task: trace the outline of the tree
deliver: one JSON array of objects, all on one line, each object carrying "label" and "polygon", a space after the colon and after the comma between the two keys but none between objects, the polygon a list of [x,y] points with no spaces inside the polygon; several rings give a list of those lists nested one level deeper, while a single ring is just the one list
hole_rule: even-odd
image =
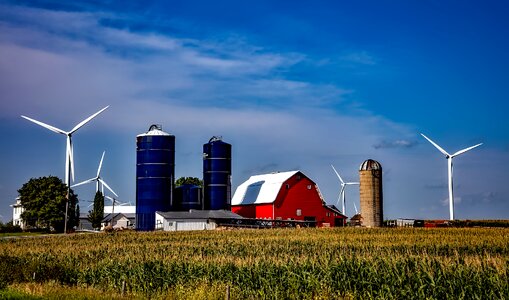
[{"label": "tree", "polygon": [[[63,232],[67,197],[67,185],[62,182],[58,177],[52,176],[47,177],[33,178],[23,185],[18,191],[24,211],[21,215],[21,218],[26,221],[27,225],[48,230],[54,230],[58,232]],[[72,190],[70,190],[69,199],[68,216],[68,227],[70,228],[76,225],[75,209],[78,199]]]},{"label": "tree", "polygon": [[98,229],[100,229],[102,220],[103,220],[104,216],[104,198],[103,194],[99,191],[97,191],[94,199],[93,208],[90,212],[89,210],[88,220],[92,223],[92,227]]},{"label": "tree", "polygon": [[187,184],[190,184],[195,185],[201,187],[203,186],[203,182],[199,178],[193,177],[181,177],[177,179],[176,184],[175,182],[176,187]]}]

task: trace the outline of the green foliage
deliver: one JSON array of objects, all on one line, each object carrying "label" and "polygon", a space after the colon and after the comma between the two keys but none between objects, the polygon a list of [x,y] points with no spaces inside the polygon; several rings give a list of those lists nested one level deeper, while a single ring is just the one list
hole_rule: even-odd
[{"label": "green foliage", "polygon": [[[50,230],[51,229],[62,232],[64,227],[64,223],[68,188],[58,177],[52,176],[47,177],[33,178],[23,185],[18,191],[24,211],[21,216],[28,226]],[[68,221],[68,228],[76,225],[75,207],[77,202],[77,197],[71,189],[69,196]]]},{"label": "green foliage", "polygon": [[4,225],[1,221],[0,224],[0,233],[13,233],[22,232],[22,230],[20,226],[18,225],[13,225],[13,221],[11,219],[11,221],[5,224]]},{"label": "green foliage", "polygon": [[92,288],[105,295],[125,293],[128,297],[182,299],[224,299],[227,286],[230,290],[231,299],[473,299],[509,299],[509,236],[506,229],[461,228],[427,229],[398,228],[393,229],[336,228],[332,229],[292,229],[215,231],[199,232],[126,232],[108,235],[102,234],[65,236],[0,242],[0,277],[11,287],[22,284],[39,284],[44,291],[51,283],[59,284],[62,293],[81,288]]},{"label": "green foliage", "polygon": [[88,216],[88,220],[92,223],[92,227],[96,229],[100,229],[101,225],[101,221],[103,220],[104,216],[104,197],[101,191],[97,191],[95,196],[94,199],[93,209],[89,212]]},{"label": "green foliage", "polygon": [[177,179],[175,183],[176,187],[181,186],[186,184],[190,184],[195,185],[201,187],[203,186],[203,181],[198,178],[194,177],[181,177]]}]

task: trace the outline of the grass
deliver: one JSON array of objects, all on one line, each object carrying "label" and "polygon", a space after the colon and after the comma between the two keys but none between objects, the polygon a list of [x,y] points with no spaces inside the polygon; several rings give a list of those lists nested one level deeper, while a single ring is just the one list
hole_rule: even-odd
[{"label": "grass", "polygon": [[47,234],[48,233],[34,232],[14,232],[12,233],[0,233],[0,238],[5,237],[16,237],[33,236],[37,236],[45,234]]},{"label": "grass", "polygon": [[0,240],[0,286],[5,292],[59,299],[71,299],[86,294],[85,299],[144,298],[167,299],[224,299],[228,288],[232,299],[282,298],[287,299],[407,299],[454,299],[463,298],[486,299],[509,299],[509,233],[508,229],[462,228],[432,229],[397,228],[393,229],[363,229],[357,228],[303,229],[202,231],[198,232],[121,232],[110,234],[55,236],[40,239]]}]

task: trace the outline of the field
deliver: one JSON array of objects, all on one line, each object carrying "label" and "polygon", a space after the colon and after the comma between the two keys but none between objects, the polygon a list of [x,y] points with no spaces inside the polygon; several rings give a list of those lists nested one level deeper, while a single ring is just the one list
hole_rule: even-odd
[{"label": "field", "polygon": [[327,229],[228,230],[221,231],[168,233],[164,232],[139,233],[127,232],[64,236],[0,241],[0,298],[21,298],[88,299],[135,298],[176,299],[257,299],[275,298],[282,299],[460,299],[509,299],[509,230],[489,228],[405,229],[377,229],[339,228]]}]

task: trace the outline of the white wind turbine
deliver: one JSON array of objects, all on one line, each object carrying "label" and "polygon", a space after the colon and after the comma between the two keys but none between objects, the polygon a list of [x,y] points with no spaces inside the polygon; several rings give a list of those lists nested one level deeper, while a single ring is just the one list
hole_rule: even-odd
[{"label": "white wind turbine", "polygon": [[100,176],[101,169],[105,153],[105,151],[104,150],[99,164],[99,166],[95,177],[89,179],[71,186],[72,187],[74,187],[82,185],[96,181],[96,192],[100,191],[99,190],[99,186],[101,183],[101,192],[104,196],[104,187],[105,187],[109,190],[117,197],[119,197],[118,196]]},{"label": "white wind turbine", "polygon": [[333,165],[331,165],[332,169],[333,169],[337,176],[340,181],[341,187],[340,193],[338,197],[338,204],[341,200],[342,202],[342,213],[346,215],[345,189],[347,185],[359,185],[359,182],[344,182],[344,181],[336,170]]},{"label": "white wind turbine", "polygon": [[440,151],[445,156],[448,161],[448,177],[449,199],[450,220],[454,220],[454,216],[453,185],[453,161],[452,163],[453,158],[481,145],[482,143],[460,150],[453,154],[452,155],[447,152],[437,144],[423,134],[421,132],[421,135]]},{"label": "white wind turbine", "polygon": [[109,107],[108,105],[102,109],[81,122],[69,131],[65,131],[50,125],[22,115],[21,117],[39,125],[52,131],[61,134],[66,135],[67,139],[66,150],[65,178],[65,183],[68,188],[68,192],[66,204],[65,220],[64,225],[64,232],[67,233],[67,222],[68,204],[70,188],[71,175],[74,182],[74,164],[73,155],[72,136],[76,131],[98,115]]}]

